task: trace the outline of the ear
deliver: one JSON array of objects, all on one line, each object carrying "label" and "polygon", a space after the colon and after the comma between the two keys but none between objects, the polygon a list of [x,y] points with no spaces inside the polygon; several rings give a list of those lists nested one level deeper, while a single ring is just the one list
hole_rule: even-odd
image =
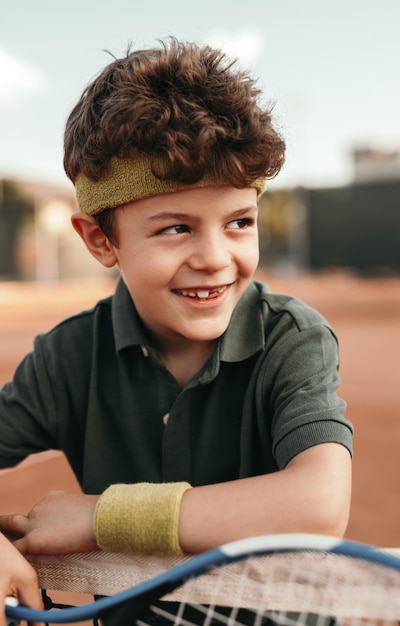
[{"label": "ear", "polygon": [[104,266],[109,268],[114,266],[117,262],[114,247],[100,228],[93,216],[88,215],[82,212],[77,212],[71,216],[71,221],[75,230],[82,239],[92,256]]}]

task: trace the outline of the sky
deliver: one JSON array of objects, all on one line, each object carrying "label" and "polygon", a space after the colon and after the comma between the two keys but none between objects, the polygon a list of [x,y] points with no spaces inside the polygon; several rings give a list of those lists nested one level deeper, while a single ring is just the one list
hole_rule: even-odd
[{"label": "sky", "polygon": [[270,185],[277,187],[307,186],[312,187],[337,186],[349,183],[353,176],[352,149],[367,147],[386,150],[400,150],[400,0],[246,0],[240,3],[229,0],[155,0],[151,1],[115,0],[105,2],[101,0],[3,0],[0,22],[0,178],[28,179],[53,184],[68,184],[62,165],[62,141],[66,118],[87,84],[111,60],[106,50],[117,56],[123,55],[130,43],[134,49],[152,46],[171,35],[181,39],[215,45],[238,59],[240,67],[250,71],[263,91],[265,103],[273,103],[275,124],[287,141],[287,159],[283,170]]}]

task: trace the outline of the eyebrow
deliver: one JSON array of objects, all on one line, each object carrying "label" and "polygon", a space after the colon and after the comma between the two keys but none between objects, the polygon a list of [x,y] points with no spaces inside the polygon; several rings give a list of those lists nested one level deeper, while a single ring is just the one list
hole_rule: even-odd
[{"label": "eyebrow", "polygon": [[[184,222],[189,219],[194,220],[198,219],[197,217],[193,217],[191,214],[187,213],[176,212],[170,211],[165,211],[149,216],[145,221],[152,222],[159,222],[169,220],[179,221]],[[258,209],[257,205],[251,205],[236,210],[230,213],[229,214],[229,219],[234,219],[242,216],[249,213],[257,213]]]},{"label": "eyebrow", "polygon": [[183,221],[187,220],[190,217],[189,214],[183,213],[178,213],[165,211],[165,212],[158,213],[154,215],[149,216],[145,221],[153,222],[164,221],[170,219],[172,220]]}]

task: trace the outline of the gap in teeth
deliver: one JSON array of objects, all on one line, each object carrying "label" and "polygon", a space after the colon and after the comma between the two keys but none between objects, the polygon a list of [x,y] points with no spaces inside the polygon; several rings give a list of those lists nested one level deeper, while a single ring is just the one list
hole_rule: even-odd
[{"label": "gap in teeth", "polygon": [[225,286],[218,289],[208,290],[189,291],[183,290],[179,290],[179,294],[180,293],[184,296],[186,296],[194,298],[196,297],[200,299],[206,299],[210,297],[210,294],[219,294],[223,292],[226,288]]}]

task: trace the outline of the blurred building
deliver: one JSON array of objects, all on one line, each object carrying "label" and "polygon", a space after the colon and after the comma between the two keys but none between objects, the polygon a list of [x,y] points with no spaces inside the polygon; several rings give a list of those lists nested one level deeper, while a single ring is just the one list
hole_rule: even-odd
[{"label": "blurred building", "polygon": [[[362,148],[353,151],[354,177],[350,184],[342,187],[312,189],[300,188],[267,191],[260,199],[260,264],[275,273],[284,274],[339,268],[363,275],[400,274],[400,153]],[[110,272],[93,259],[71,225],[70,216],[76,208],[73,187],[57,186],[25,181],[0,181],[0,280],[28,280],[49,281],[53,280],[110,277]]]},{"label": "blurred building", "polygon": [[70,218],[76,207],[73,187],[52,185],[29,181],[20,181],[0,180],[0,280],[27,280],[50,281],[65,279],[109,277],[110,273],[92,258],[71,225]]},{"label": "blurred building", "polygon": [[17,249],[20,231],[25,221],[29,219],[33,212],[33,208],[27,199],[21,193],[18,186],[11,181],[0,181],[0,278],[11,279],[18,275],[19,271],[17,255]]},{"label": "blurred building", "polygon": [[391,274],[400,272],[400,151],[365,148],[356,148],[352,154],[354,176],[351,184],[342,188],[311,190],[307,192],[308,235],[308,261],[311,268],[341,267],[363,274]]},{"label": "blurred building", "polygon": [[266,191],[259,200],[259,229],[260,251],[260,266],[268,268],[275,273],[283,275],[290,275],[304,269],[308,268],[308,239],[307,210],[306,199],[302,189],[283,189],[274,191]]},{"label": "blurred building", "polygon": [[358,149],[353,152],[354,178],[349,185],[331,188],[307,189],[303,188],[266,193],[262,198],[260,222],[261,263],[279,272],[316,271],[339,268],[363,275],[400,274],[400,152],[368,149]]},{"label": "blurred building", "polygon": [[400,270],[400,178],[396,180],[384,181],[356,182],[348,186],[340,188],[310,190],[306,192],[308,253],[308,265],[313,270],[319,270],[329,267],[346,269],[364,275],[383,275],[398,274]]},{"label": "blurred building", "polygon": [[400,180],[400,150],[387,150],[367,148],[357,148],[352,153],[354,180],[357,183],[379,181]]}]

